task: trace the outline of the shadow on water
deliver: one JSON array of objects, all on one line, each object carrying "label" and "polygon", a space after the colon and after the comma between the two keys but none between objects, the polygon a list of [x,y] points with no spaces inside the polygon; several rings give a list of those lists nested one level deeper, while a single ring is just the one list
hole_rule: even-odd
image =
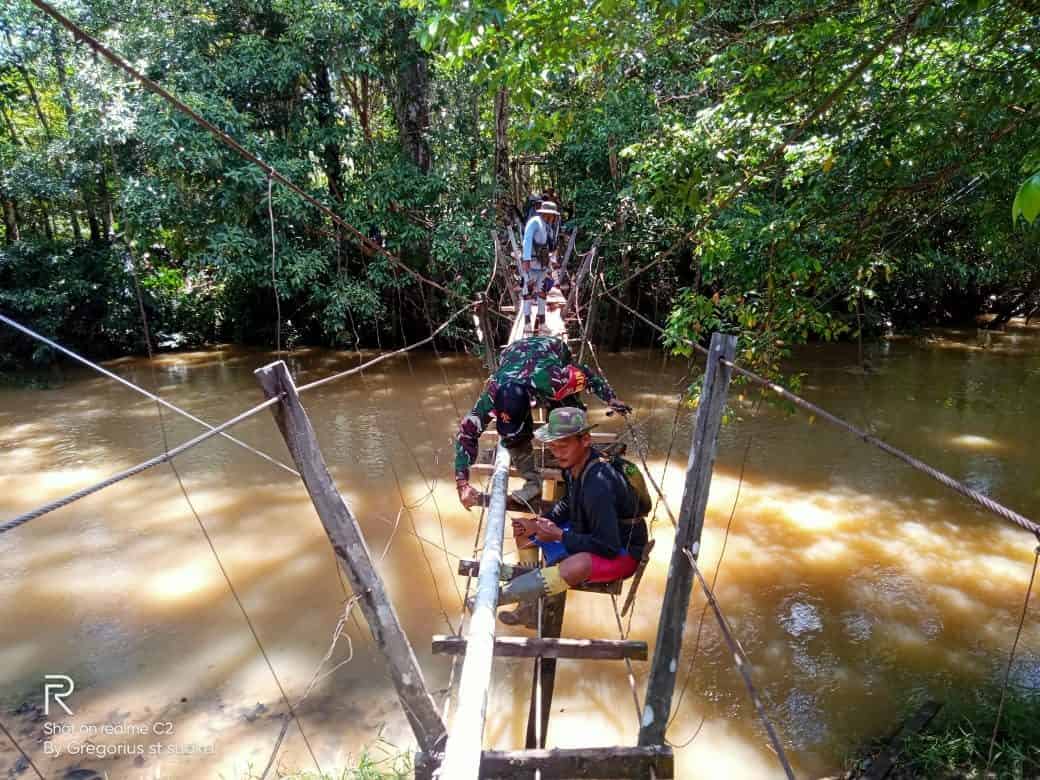
[{"label": "shadow on water", "polygon": [[[754,412],[750,393],[722,433],[700,560],[709,574],[726,545],[716,593],[754,666],[755,680],[800,775],[832,772],[863,739],[887,732],[909,697],[980,684],[1001,673],[1031,563],[1032,539],[888,457],[821,423],[767,406]],[[124,777],[245,775],[263,768],[283,720],[280,694],[168,467],[161,466],[1,537],[0,711],[46,774],[79,764]],[[457,557],[470,557],[478,514],[462,512],[453,493],[451,433],[484,381],[477,360],[417,354],[306,394],[303,399],[336,482],[362,523],[374,558],[394,539],[379,567],[432,690],[447,685],[450,661],[430,654],[429,636],[458,621],[462,580],[454,575]],[[1030,412],[1040,360],[1034,328],[998,337],[980,349],[973,334],[935,333],[927,342],[899,341],[874,350],[870,372],[857,371],[855,347],[816,347],[796,356],[790,370],[804,372],[808,397],[1030,516],[1040,508],[1030,444],[1039,432]],[[343,611],[344,593],[323,531],[299,480],[226,441],[214,440],[177,460],[183,481],[291,699],[301,697]],[[5,519],[154,455],[161,449],[154,404],[107,380],[73,369],[60,389],[2,389],[0,508]],[[678,679],[689,682],[668,735],[680,744],[705,720],[698,739],[678,751],[678,773],[773,777],[779,771],[710,614],[693,653],[703,598],[694,597]],[[412,741],[380,659],[362,622],[350,622],[327,667],[352,659],[316,686],[299,711],[323,767],[343,766],[379,733],[404,747]],[[602,356],[605,370],[650,442],[650,468],[676,507],[680,498],[693,412],[675,405],[689,364],[645,351]],[[638,726],[623,664],[560,661],[549,740],[559,747],[634,743]],[[251,370],[274,358],[270,353],[224,348],[160,357],[154,367],[165,398],[217,423],[262,399]],[[137,742],[197,746],[196,753],[93,758],[43,754],[42,677],[63,673],[75,678],[74,715],[51,719],[70,724],[172,722],[176,733]],[[497,666],[485,743],[504,749],[523,745],[531,664],[503,659]],[[630,636],[653,644],[671,549],[671,527],[663,510],[653,528],[659,543],[640,590]],[[609,598],[572,593],[563,632],[568,636],[613,638],[617,634]],[[358,364],[358,355],[306,349],[290,359],[300,383]],[[266,412],[236,428],[235,435],[285,462],[289,454]],[[1037,681],[1037,628],[1027,624],[1016,680]],[[285,767],[309,767],[308,751],[292,726],[281,755]],[[153,369],[143,360],[125,359],[109,364],[112,370],[150,387]],[[199,433],[197,424],[164,413],[171,443]],[[593,417],[606,430],[621,429],[592,399]],[[649,664],[636,663],[637,691],[643,697]],[[661,474],[674,420],[678,425],[667,473]],[[2,745],[0,769],[16,764],[14,749]],[[50,739],[63,748],[85,741],[80,734]],[[422,545],[409,531],[417,532],[448,552]],[[116,745],[135,741],[113,736],[96,741]],[[724,532],[740,485],[730,535]]]}]

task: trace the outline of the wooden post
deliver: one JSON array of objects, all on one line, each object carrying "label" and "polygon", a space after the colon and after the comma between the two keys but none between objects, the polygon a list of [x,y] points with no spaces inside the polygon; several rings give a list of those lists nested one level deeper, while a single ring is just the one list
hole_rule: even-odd
[{"label": "wooden post", "polygon": [[459,683],[458,704],[446,745],[444,761],[437,776],[445,780],[478,780],[495,641],[496,616],[506,514],[506,496],[510,463],[509,451],[499,443],[496,448],[495,470],[492,478],[491,497],[474,606],[466,639],[466,655]]},{"label": "wooden post", "polygon": [[[525,744],[526,748],[544,748],[545,744],[554,691],[557,661],[556,657],[542,657],[535,660]],[[545,599],[543,608],[542,637],[560,639],[563,624],[567,595],[566,591]],[[539,683],[541,687],[541,696],[537,696]]]},{"label": "wooden post", "polygon": [[590,346],[589,337],[593,331],[594,323],[598,310],[598,302],[596,298],[596,288],[599,281],[599,276],[593,278],[592,289],[590,294],[589,307],[586,313],[585,323],[579,354],[579,363],[584,363],[586,348]]},{"label": "wooden post", "polygon": [[714,332],[711,339],[701,398],[697,409],[683,495],[664,597],[638,742],[640,746],[663,745],[679,661],[694,575],[683,550],[691,548],[695,557],[698,553],[716,450],[717,437],[721,424],[732,370],[720,362],[720,357],[732,361],[735,356],[737,337]]},{"label": "wooden post", "polygon": [[494,373],[498,368],[498,355],[495,334],[493,330],[493,323],[488,313],[487,306],[488,305],[486,297],[481,296],[481,305],[478,307],[479,327],[483,337],[483,344],[485,352],[485,366],[489,372]]},{"label": "wooden post", "polygon": [[442,742],[445,732],[444,723],[427,688],[412,647],[400,624],[397,614],[373,565],[362,531],[351,511],[336,488],[322,455],[314,432],[284,361],[277,361],[255,371],[267,399],[282,395],[282,402],[272,407],[272,412],[354,594],[360,597],[359,603],[377,644],[386,656],[399,699],[422,749],[427,752],[437,749]]}]

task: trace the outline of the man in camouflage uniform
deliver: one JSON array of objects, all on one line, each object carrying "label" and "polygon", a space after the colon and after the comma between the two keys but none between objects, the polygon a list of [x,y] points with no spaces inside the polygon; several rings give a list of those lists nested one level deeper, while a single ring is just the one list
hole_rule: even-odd
[{"label": "man in camouflage uniform", "polygon": [[530,501],[541,494],[540,473],[534,468],[532,403],[552,409],[563,406],[583,407],[578,394],[588,389],[616,411],[626,415],[631,408],[619,401],[607,381],[586,366],[575,364],[570,350],[564,341],[549,336],[535,336],[519,340],[502,351],[499,370],[488,379],[483,392],[470,413],[461,420],[455,442],[455,475],[460,501],[467,509],[480,502],[480,493],[469,484],[469,468],[478,455],[478,439],[494,415],[502,444],[509,449],[512,463],[525,478],[524,487],[512,494],[518,501]]}]

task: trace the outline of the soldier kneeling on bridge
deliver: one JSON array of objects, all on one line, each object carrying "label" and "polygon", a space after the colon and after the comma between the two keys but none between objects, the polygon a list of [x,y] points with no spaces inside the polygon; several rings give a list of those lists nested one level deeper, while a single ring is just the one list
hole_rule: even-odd
[{"label": "soldier kneeling on bridge", "polygon": [[515,610],[501,613],[499,617],[505,624],[537,627],[537,598],[555,595],[577,585],[610,582],[630,577],[636,570],[648,540],[646,519],[651,503],[642,476],[634,465],[618,457],[606,457],[592,446],[591,429],[584,410],[564,407],[551,411],[547,424],[535,431],[534,437],[547,444],[563,471],[566,493],[543,517],[514,519],[513,524],[518,549],[541,548],[548,565],[519,575],[500,588],[499,605],[520,604]]}]

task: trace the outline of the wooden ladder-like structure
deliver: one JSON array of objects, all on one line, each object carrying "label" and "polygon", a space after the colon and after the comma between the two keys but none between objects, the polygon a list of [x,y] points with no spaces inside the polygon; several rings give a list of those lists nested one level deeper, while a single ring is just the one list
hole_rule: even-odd
[{"label": "wooden ladder-like structure", "polygon": [[[622,640],[590,640],[561,638],[565,593],[543,606],[543,637],[495,637],[498,590],[507,509],[528,512],[525,506],[510,506],[507,494],[510,466],[509,452],[489,434],[486,441],[494,443],[494,464],[477,464],[476,469],[492,469],[481,561],[464,561],[459,573],[478,575],[476,603],[465,637],[434,637],[434,652],[465,654],[453,722],[449,731],[433,700],[413,650],[371,556],[360,523],[337,488],[326,465],[314,431],[284,360],[271,363],[255,372],[301,478],[385,661],[397,694],[420,749],[416,756],[416,777],[449,780],[475,780],[483,778],[673,778],[673,754],[663,739],[669,715],[694,575],[687,556],[697,556],[719,429],[736,347],[736,337],[713,334],[695,422],[685,484],[640,727],[638,746],[545,750],[545,742],[558,658],[646,660],[647,643]],[[525,750],[515,751],[483,750],[483,739],[493,659],[495,655],[534,658],[535,670]],[[557,337],[566,338],[567,308],[577,300],[574,292],[567,303],[560,294],[550,298],[547,325]],[[560,489],[559,469],[542,460],[548,498],[555,498]],[[496,358],[486,311],[479,314],[475,324],[485,340],[489,364]],[[581,590],[619,595],[621,583],[585,587]],[[629,610],[642,565],[633,578],[623,613]],[[514,323],[513,338],[520,338],[524,332]],[[587,274],[591,252],[581,266]],[[509,270],[498,264],[509,281]]]}]

